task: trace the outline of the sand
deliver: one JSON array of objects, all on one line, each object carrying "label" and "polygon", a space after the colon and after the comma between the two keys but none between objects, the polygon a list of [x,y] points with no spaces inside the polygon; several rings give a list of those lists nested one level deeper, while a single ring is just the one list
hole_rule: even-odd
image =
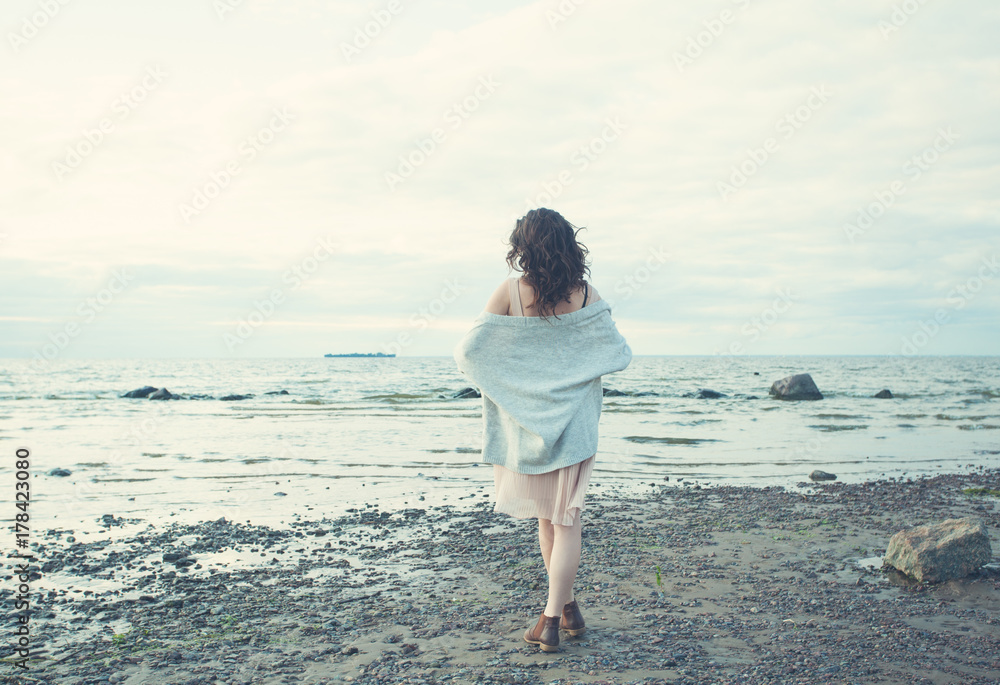
[{"label": "sand", "polygon": [[[372,504],[341,518],[301,520],[282,530],[220,521],[192,525],[107,519],[109,540],[81,544],[68,531],[48,531],[37,551],[47,566],[42,575],[61,580],[62,590],[41,597],[33,620],[33,649],[42,650],[25,672],[3,665],[4,682],[33,683],[449,683],[1000,683],[1000,498],[963,494],[970,487],[1000,488],[1000,471],[973,470],[963,474],[847,485],[834,482],[793,491],[777,488],[713,487],[663,481],[628,490],[596,485],[588,496],[577,597],[589,627],[584,637],[564,637],[557,654],[543,653],[520,638],[544,606],[546,582],[533,523],[492,513],[488,497],[476,497],[466,509],[431,506],[387,512]],[[891,534],[904,527],[970,514],[982,518],[991,533],[993,562],[970,578],[927,587],[878,568]],[[87,594],[79,589],[96,577],[122,581],[125,589]]]}]

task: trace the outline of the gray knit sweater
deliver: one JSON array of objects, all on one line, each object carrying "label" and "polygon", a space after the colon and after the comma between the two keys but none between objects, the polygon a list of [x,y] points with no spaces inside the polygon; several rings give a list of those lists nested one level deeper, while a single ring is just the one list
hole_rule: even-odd
[{"label": "gray knit sweater", "polygon": [[483,401],[484,432],[482,460],[524,474],[545,473],[586,460],[597,452],[599,422],[603,397],[601,376],[625,369],[631,361],[631,349],[619,332],[612,318],[610,305],[604,300],[599,300],[579,310],[545,320],[538,317],[503,316],[483,311],[456,347],[454,357],[460,371],[481,389]]}]

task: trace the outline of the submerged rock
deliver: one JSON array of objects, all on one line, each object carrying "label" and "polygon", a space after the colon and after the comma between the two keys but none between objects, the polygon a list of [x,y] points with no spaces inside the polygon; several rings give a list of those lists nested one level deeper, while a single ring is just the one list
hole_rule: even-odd
[{"label": "submerged rock", "polygon": [[265,393],[265,395],[288,395],[289,393],[288,391],[283,389],[284,390],[278,391],[270,391]]},{"label": "submerged rock", "polygon": [[809,478],[814,481],[832,481],[837,479],[837,475],[833,474],[819,470],[815,470],[809,474]]},{"label": "submerged rock", "polygon": [[770,395],[785,400],[820,400],[824,398],[809,373],[792,375],[774,382],[769,391]]},{"label": "submerged rock", "polygon": [[221,401],[239,401],[249,399],[255,396],[252,394],[241,395],[239,394],[232,394],[220,398]]},{"label": "submerged rock", "polygon": [[627,394],[619,390],[608,388],[603,388],[603,396],[608,397],[615,397],[626,396]]},{"label": "submerged rock", "polygon": [[181,397],[172,393],[167,388],[162,388],[153,393],[149,394],[148,399],[151,400],[179,400]]},{"label": "submerged rock", "polygon": [[874,398],[885,399],[893,399],[894,397],[892,393],[889,389],[883,389],[874,395]]},{"label": "submerged rock", "polygon": [[48,473],[49,476],[53,476],[66,477],[71,475],[72,473],[70,470],[62,468],[52,468]]},{"label": "submerged rock", "polygon": [[992,553],[989,537],[982,521],[977,518],[947,519],[937,524],[924,525],[898,532],[891,538],[883,562],[884,566],[890,566],[922,582],[933,583],[966,577],[990,561]]},{"label": "submerged rock", "polygon": [[474,388],[470,387],[466,387],[452,394],[451,398],[455,399],[476,398],[481,398],[481,393]]},{"label": "submerged rock", "polygon": [[144,386],[144,387],[124,393],[121,397],[124,398],[145,398],[159,389],[151,386]]},{"label": "submerged rock", "polygon": [[729,397],[723,393],[706,388],[703,388],[694,393],[686,393],[683,397],[692,397],[700,399],[715,399]]}]

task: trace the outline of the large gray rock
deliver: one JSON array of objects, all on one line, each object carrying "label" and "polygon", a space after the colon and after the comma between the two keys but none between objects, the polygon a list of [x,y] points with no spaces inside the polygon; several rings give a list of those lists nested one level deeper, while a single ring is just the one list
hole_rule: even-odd
[{"label": "large gray rock", "polygon": [[786,400],[819,400],[824,398],[809,373],[792,375],[774,382],[769,391],[770,395]]},{"label": "large gray rock", "polygon": [[161,388],[148,395],[148,400],[179,400],[181,396],[171,393],[167,388]]},{"label": "large gray rock", "polygon": [[883,389],[874,395],[874,398],[885,399],[893,399],[894,397],[890,389]]},{"label": "large gray rock", "polygon": [[982,521],[977,518],[948,519],[940,523],[921,526],[898,532],[891,538],[883,563],[896,569],[922,582],[933,583],[964,577],[976,571],[991,560],[992,552],[989,537]]}]

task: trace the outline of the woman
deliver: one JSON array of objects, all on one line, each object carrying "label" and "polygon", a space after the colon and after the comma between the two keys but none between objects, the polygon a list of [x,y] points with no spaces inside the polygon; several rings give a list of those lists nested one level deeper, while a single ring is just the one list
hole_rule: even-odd
[{"label": "woman", "polygon": [[523,273],[521,279],[509,278],[496,289],[475,324],[455,349],[455,359],[460,368],[482,391],[484,426],[483,462],[493,464],[496,491],[495,510],[519,518],[537,518],[540,550],[549,579],[548,600],[536,624],[524,633],[524,640],[546,651],[557,651],[560,627],[575,636],[583,633],[586,625],[572,593],[581,553],[581,517],[585,494],[594,465],[602,400],[602,375],[627,368],[632,352],[611,318],[610,307],[585,280],[587,248],[576,240],[578,230],[553,209],[533,209],[517,222],[509,241],[508,266]]}]

